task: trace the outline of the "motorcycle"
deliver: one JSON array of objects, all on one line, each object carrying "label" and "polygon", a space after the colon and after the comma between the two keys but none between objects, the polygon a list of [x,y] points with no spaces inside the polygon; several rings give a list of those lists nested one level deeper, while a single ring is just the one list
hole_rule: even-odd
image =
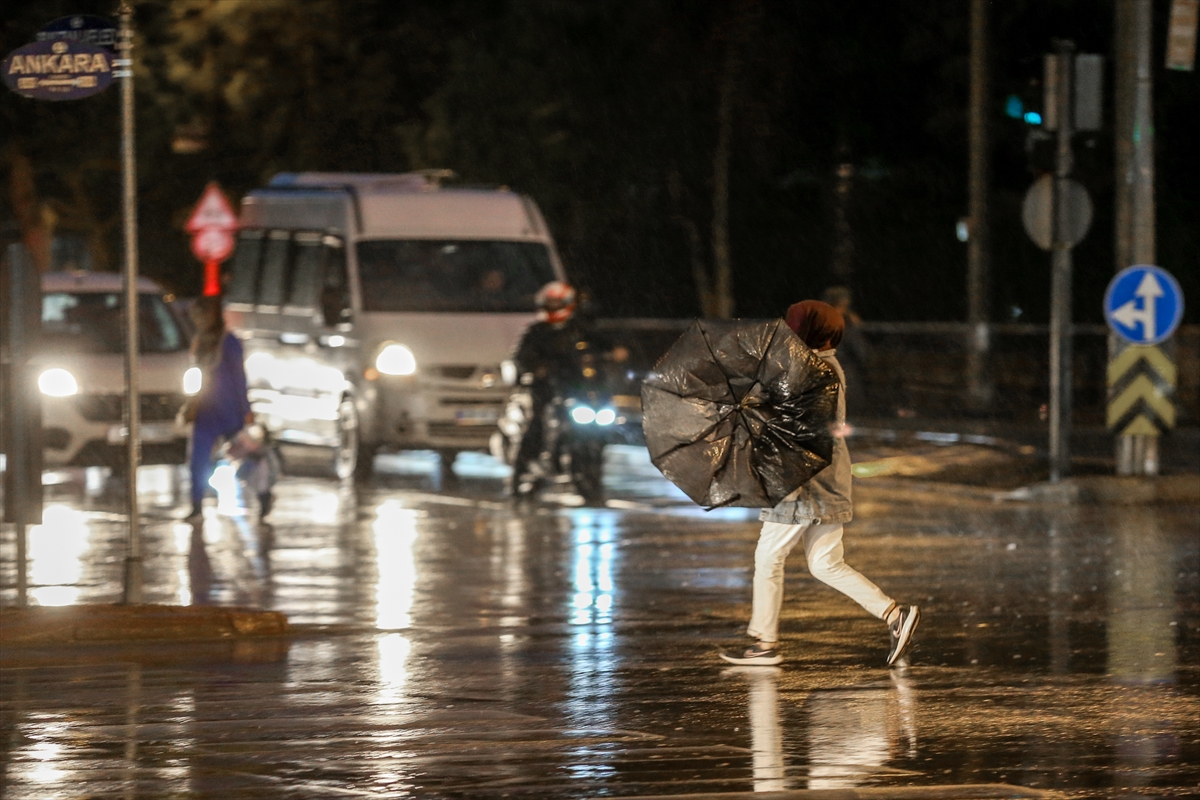
[{"label": "motorcycle", "polygon": [[[641,423],[640,395],[627,387],[628,379],[615,380],[590,364],[584,364],[577,380],[567,382],[546,402],[541,421],[543,427],[542,448],[537,458],[531,460],[527,475],[513,475],[509,492],[515,496],[528,493],[540,485],[549,485],[571,489],[590,506],[603,501],[603,452],[608,444],[636,444],[640,435]],[[532,376],[520,376],[492,439],[492,454],[510,466],[515,466],[520,445],[530,425],[535,423],[533,412]]]}]

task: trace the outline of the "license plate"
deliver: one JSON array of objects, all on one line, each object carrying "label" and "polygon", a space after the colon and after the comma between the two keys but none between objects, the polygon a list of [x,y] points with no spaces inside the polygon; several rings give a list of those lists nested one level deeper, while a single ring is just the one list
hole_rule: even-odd
[{"label": "license plate", "polygon": [[[160,443],[165,443],[173,441],[179,436],[173,423],[144,423],[139,425],[140,436],[141,442]],[[125,442],[128,437],[128,432],[126,427],[122,425],[113,425],[108,428],[106,438],[109,444],[117,444]]]},{"label": "license plate", "polygon": [[458,410],[456,413],[456,424],[461,425],[491,425],[496,423],[499,418],[499,410],[495,409],[486,408],[484,409],[470,409]]}]

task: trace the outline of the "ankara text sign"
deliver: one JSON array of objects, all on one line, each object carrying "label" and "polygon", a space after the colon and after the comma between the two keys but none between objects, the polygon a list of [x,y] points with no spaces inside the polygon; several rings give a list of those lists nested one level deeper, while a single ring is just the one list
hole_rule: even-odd
[{"label": "ankara text sign", "polygon": [[55,101],[79,99],[101,92],[109,86],[113,79],[113,54],[105,48],[81,42],[60,39],[34,42],[12,51],[0,65],[6,85],[15,92],[29,98]]}]

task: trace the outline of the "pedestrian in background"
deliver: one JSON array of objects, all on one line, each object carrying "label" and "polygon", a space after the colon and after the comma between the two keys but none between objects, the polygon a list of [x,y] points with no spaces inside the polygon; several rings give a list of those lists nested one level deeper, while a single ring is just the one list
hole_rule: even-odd
[{"label": "pedestrian in background", "polygon": [[199,521],[202,517],[202,503],[213,469],[213,452],[219,441],[233,437],[246,424],[253,421],[248,398],[242,345],[235,336],[226,330],[219,296],[209,296],[198,299],[189,310],[196,329],[191,348],[193,362],[202,371],[201,389],[186,405],[183,412],[185,420],[192,423],[189,459],[192,506],[188,521]]},{"label": "pedestrian in background", "polygon": [[856,418],[871,416],[877,412],[865,377],[870,361],[870,348],[862,329],[862,319],[852,306],[852,291],[846,286],[829,286],[822,294],[822,300],[832,306],[841,314],[844,324],[844,330],[841,343],[838,347],[838,360],[846,376],[847,405],[855,410]]},{"label": "pedestrian in background", "polygon": [[844,433],[846,410],[846,377],[834,353],[845,328],[841,313],[823,301],[806,300],[789,307],[785,323],[837,374],[839,385],[832,463],[773,508],[764,510],[759,517],[764,522],[755,552],[752,615],[746,632],[757,640],[744,650],[721,653],[721,659],[733,664],[775,666],[783,661],[778,648],[778,626],[783,597],[785,560],[793,548],[802,540],[810,574],[846,595],[889,626],[890,646],[886,663],[893,666],[909,648],[920,617],[918,606],[901,606],[843,560],[843,525],[852,519],[851,464]]}]

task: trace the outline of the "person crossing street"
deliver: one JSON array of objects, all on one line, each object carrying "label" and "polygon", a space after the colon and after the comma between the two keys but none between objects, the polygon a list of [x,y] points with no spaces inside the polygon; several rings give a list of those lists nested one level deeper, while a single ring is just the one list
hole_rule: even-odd
[{"label": "person crossing street", "polygon": [[844,562],[843,526],[853,518],[851,495],[851,462],[844,434],[846,413],[845,376],[835,354],[844,332],[844,322],[838,310],[821,301],[807,300],[790,306],[784,321],[837,374],[839,382],[834,449],[831,464],[773,508],[762,510],[760,517],[763,523],[755,553],[751,619],[746,632],[755,640],[750,646],[719,654],[725,662],[741,665],[775,666],[784,661],[779,648],[779,621],[783,597],[785,561],[794,547],[802,542],[811,575],[852,599],[872,615],[887,623],[890,644],[886,664],[894,667],[909,651],[921,615],[917,605],[900,605],[867,578]]}]

